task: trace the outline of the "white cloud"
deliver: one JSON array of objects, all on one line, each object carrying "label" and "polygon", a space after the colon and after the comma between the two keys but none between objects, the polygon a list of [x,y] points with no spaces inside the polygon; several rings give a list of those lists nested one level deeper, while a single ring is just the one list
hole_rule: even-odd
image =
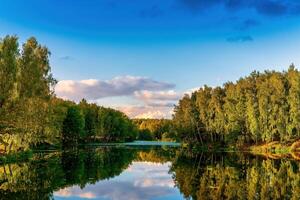
[{"label": "white cloud", "polygon": [[134,117],[137,118],[141,118],[150,119],[148,118],[152,119],[167,118],[167,117],[166,113],[163,112],[159,110],[154,110],[156,111],[150,111],[140,114]]},{"label": "white cloud", "polygon": [[83,98],[90,100],[95,100],[106,97],[122,96],[126,96],[133,95],[135,92],[145,90],[156,91],[163,90],[167,90],[175,87],[175,85],[169,83],[157,81],[145,77],[127,76],[119,76],[121,77],[116,77],[110,80],[102,81],[103,80],[90,79],[78,81],[70,80],[65,80],[59,81],[55,88],[55,92],[57,96],[62,98],[71,100],[78,101]]},{"label": "white cloud", "polygon": [[[190,95],[194,92],[198,90],[199,90],[200,87],[194,87],[196,88],[192,88],[185,91],[184,94],[186,94]],[[183,96],[183,95],[182,94],[182,96]]]},{"label": "white cloud", "polygon": [[180,97],[180,95],[173,90],[161,91],[152,91],[145,90],[141,91],[136,91],[134,94],[135,97],[144,101],[154,101],[152,100],[164,101],[168,100],[169,101],[177,101]]},{"label": "white cloud", "polygon": [[90,102],[94,102],[101,106],[112,107],[121,111],[128,115],[131,118],[171,118],[174,106],[182,96],[186,93],[190,94],[199,88],[190,89],[183,92],[179,92],[172,89],[176,86],[174,84],[153,80],[149,78],[136,76],[121,76],[108,80],[104,80],[90,79],[77,81],[71,80],[63,80],[58,83],[55,88],[55,92],[57,96],[66,99],[77,101],[77,102],[84,98]]},{"label": "white cloud", "polygon": [[173,110],[173,107],[165,106],[121,106],[116,108],[118,109],[126,114],[131,118],[153,118],[157,119],[164,118],[171,118]]},{"label": "white cloud", "polygon": [[134,93],[134,97],[139,100],[143,102],[145,106],[133,107],[132,107],[125,109],[125,113],[129,114],[131,117],[136,118],[169,118],[171,117],[173,108],[176,103],[180,98],[181,94],[178,93],[173,90],[158,91],[154,91],[145,90],[141,91],[137,91]]}]

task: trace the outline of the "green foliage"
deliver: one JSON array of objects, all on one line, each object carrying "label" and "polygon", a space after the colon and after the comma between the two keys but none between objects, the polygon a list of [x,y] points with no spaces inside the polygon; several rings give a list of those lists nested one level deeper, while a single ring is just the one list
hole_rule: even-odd
[{"label": "green foliage", "polygon": [[66,116],[63,122],[62,133],[62,141],[64,146],[72,146],[77,145],[80,138],[85,137],[83,136],[84,132],[84,121],[83,117],[80,112],[80,111],[77,106],[73,106],[68,108]]},{"label": "green foliage", "polygon": [[35,38],[30,38],[19,48],[17,36],[7,36],[0,41],[0,152],[9,153],[17,151],[21,151],[41,145],[51,145],[63,143],[64,145],[98,141],[102,142],[121,141],[130,141],[135,139],[137,135],[137,128],[129,118],[124,114],[113,109],[104,108],[100,107],[95,104],[89,104],[86,100],[82,100],[78,105],[73,102],[60,99],[55,97],[53,89],[55,85],[56,81],[52,76],[49,61],[50,52],[47,48],[39,44]]},{"label": "green foliage", "polygon": [[137,135],[137,131],[136,127],[130,119],[123,113],[110,108],[105,108],[101,107],[98,114],[98,118],[100,122],[100,132],[99,137],[104,141],[110,142],[114,142],[119,141],[117,142],[131,141],[135,139]]},{"label": "green foliage", "polygon": [[138,133],[137,140],[142,140],[149,141],[154,140],[154,139],[150,131],[151,130],[145,129],[143,130],[139,130]]},{"label": "green foliage", "polygon": [[177,136],[187,143],[195,143],[224,142],[230,145],[239,143],[239,145],[253,143],[278,141],[285,142],[299,139],[300,127],[300,74],[292,64],[288,71],[281,72],[267,71],[263,73],[253,72],[249,76],[240,79],[235,83],[229,82],[220,87],[211,88],[207,86],[201,88],[190,96],[186,95],[180,100],[174,110],[173,123]]},{"label": "green foliage", "polygon": [[[175,136],[171,133],[173,133],[173,128],[172,121],[167,119],[134,119],[133,122],[134,122],[138,129],[138,135],[137,139],[140,140],[175,140]],[[171,137],[169,138],[166,137]]]},{"label": "green foliage", "polygon": [[46,121],[49,109],[48,105],[52,93],[51,89],[55,83],[50,72],[49,60],[48,60],[50,53],[47,48],[40,45],[35,38],[29,38],[23,45],[19,51],[18,40],[16,36],[7,36],[0,41],[0,145],[1,150],[5,152],[27,149],[31,146],[39,143],[45,139],[44,130],[44,125]]}]

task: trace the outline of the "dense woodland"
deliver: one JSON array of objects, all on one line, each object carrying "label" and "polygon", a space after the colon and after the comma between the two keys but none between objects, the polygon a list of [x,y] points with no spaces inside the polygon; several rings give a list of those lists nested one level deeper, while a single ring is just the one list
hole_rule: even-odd
[{"label": "dense woodland", "polygon": [[179,102],[174,111],[173,121],[176,132],[176,136],[187,143],[194,143],[203,144],[212,143],[233,144],[238,145],[263,143],[272,141],[289,142],[299,139],[300,135],[300,73],[292,64],[287,71],[280,72],[272,71],[266,71],[262,73],[254,71],[250,75],[240,79],[234,83],[230,82],[225,83],[222,87],[210,87],[206,85],[190,95],[185,95]]},{"label": "dense woodland", "polygon": [[74,146],[79,143],[86,142],[100,141],[104,142],[123,141],[128,141],[136,138],[137,131],[136,127],[130,119],[123,113],[109,108],[100,107],[95,104],[90,104],[83,100],[78,104],[70,101],[66,101],[55,97],[53,90],[56,82],[51,73],[49,62],[50,51],[45,47],[39,44],[35,38],[29,38],[20,48],[17,36],[7,36],[0,41],[0,151],[5,153],[15,151],[28,149],[42,144],[57,145],[65,147]]},{"label": "dense woodland", "polygon": [[249,76],[242,78],[235,82],[227,82],[221,87],[213,87],[205,86],[190,95],[185,95],[174,109],[173,120],[161,119],[130,119],[122,112],[92,104],[83,99],[78,103],[57,98],[54,94],[54,88],[56,81],[52,76],[49,61],[50,52],[46,47],[39,44],[35,38],[29,38],[20,48],[17,36],[7,36],[0,41],[0,151],[4,153],[23,150],[42,145],[54,145],[62,147],[69,147],[88,142],[120,142],[137,140],[149,140],[182,141],[189,144],[208,145],[216,143],[224,145],[238,145],[263,143],[272,141],[289,142],[299,139],[300,135],[300,73],[292,64],[287,71],[280,72],[272,71],[266,71],[262,73],[254,71]]},{"label": "dense woodland", "polygon": [[173,127],[172,124],[172,120],[166,119],[133,119],[133,121],[137,127],[138,129],[138,135],[137,139],[140,140],[157,140],[168,141],[172,141],[176,139],[174,133]]}]

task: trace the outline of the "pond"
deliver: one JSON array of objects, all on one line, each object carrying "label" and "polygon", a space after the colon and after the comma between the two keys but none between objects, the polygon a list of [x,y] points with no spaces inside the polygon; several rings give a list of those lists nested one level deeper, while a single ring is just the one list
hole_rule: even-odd
[{"label": "pond", "polygon": [[148,200],[193,199],[300,199],[300,163],[294,160],[282,159],[273,160],[244,153],[214,153],[195,152],[175,146],[139,145],[116,145],[114,146],[90,146],[76,151],[54,152],[41,152],[35,153],[30,161],[17,163],[4,164],[0,165],[0,199],[35,199],[76,200],[83,199],[112,200]]}]

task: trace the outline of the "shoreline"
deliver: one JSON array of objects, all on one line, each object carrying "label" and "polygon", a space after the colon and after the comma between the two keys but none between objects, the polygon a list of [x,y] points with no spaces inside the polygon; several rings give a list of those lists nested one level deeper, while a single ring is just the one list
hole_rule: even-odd
[{"label": "shoreline", "polygon": [[[300,141],[298,141],[287,143],[281,143],[278,141],[267,143],[263,143],[256,145],[252,145],[240,147],[228,146],[223,146],[219,144],[212,144],[200,146],[189,146],[188,144],[182,143],[170,142],[166,145],[167,144],[160,144],[165,142],[155,141],[148,141],[145,143],[152,143],[150,144],[145,144],[145,146],[174,146],[183,148],[184,149],[190,148],[191,151],[196,152],[220,153],[223,152],[246,152],[251,154],[260,156],[271,159],[282,159],[287,158],[296,160],[300,161]],[[25,151],[17,152],[6,154],[0,154],[0,164],[17,162],[21,162],[29,160],[35,152],[40,151],[51,151],[62,150],[59,148],[47,148],[43,149],[36,148],[38,149],[33,149]],[[94,143],[86,144],[83,146],[99,146],[97,147],[106,146],[143,146],[143,143],[139,143],[142,141],[136,141],[137,143],[133,142],[129,143],[128,142],[120,143]],[[160,143],[155,145],[154,144],[155,142]],[[173,145],[169,143],[174,143]]]},{"label": "shoreline", "polygon": [[300,145],[300,141],[298,141],[287,143],[280,143],[279,141],[275,141],[273,142],[257,145],[253,145],[249,147],[250,154],[251,153],[255,155],[260,155],[269,158],[273,159],[292,158],[296,160],[300,160],[300,148],[299,150]]}]

